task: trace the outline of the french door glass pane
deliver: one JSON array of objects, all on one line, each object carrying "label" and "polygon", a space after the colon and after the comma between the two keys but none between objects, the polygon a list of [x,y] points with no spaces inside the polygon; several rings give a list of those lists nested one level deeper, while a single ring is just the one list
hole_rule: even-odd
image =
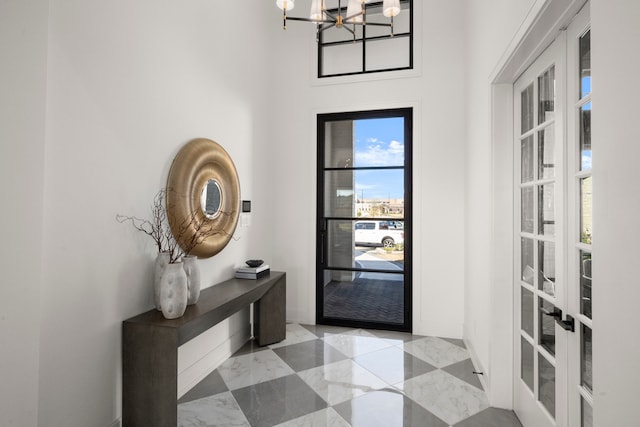
[{"label": "french door glass pane", "polygon": [[349,170],[343,171],[325,171],[325,192],[324,196],[325,216],[332,217],[353,217],[355,214],[355,180],[354,171]]},{"label": "french door glass pane", "polygon": [[521,94],[521,135],[532,129],[534,125],[534,98],[533,94],[534,90],[534,85],[530,84]]},{"label": "french door glass pane", "polygon": [[554,116],[555,86],[555,67],[552,66],[540,76],[538,78],[538,124],[541,124],[548,120],[552,120]]},{"label": "french door glass pane", "polygon": [[585,398],[581,398],[581,404],[582,420],[581,427],[593,427],[593,417],[592,408],[590,404],[583,399]]},{"label": "french door glass pane", "polygon": [[534,144],[533,135],[528,136],[528,137],[521,141],[521,182],[523,183],[532,181],[534,178]]},{"label": "french door glass pane", "polygon": [[[404,117],[383,118],[354,120],[338,120],[325,122],[325,147],[324,164],[325,168],[379,167],[404,167],[405,155],[404,136]],[[385,129],[386,133],[381,134],[379,129]]]},{"label": "french door glass pane", "polygon": [[555,235],[555,207],[554,184],[546,184],[538,187],[538,233],[542,235],[551,236]]},{"label": "french door glass pane", "polygon": [[532,345],[523,337],[521,337],[521,378],[531,391],[533,392],[534,382],[534,349]]},{"label": "french door glass pane", "polygon": [[404,169],[386,169],[368,170],[331,170],[325,171],[325,191],[324,212],[326,217],[383,216],[404,216]]},{"label": "french door glass pane", "polygon": [[580,223],[581,235],[581,242],[587,244],[592,244],[592,177],[588,177],[580,180],[580,185],[581,219]]},{"label": "french door glass pane", "polygon": [[581,313],[590,318],[592,318],[592,278],[591,274],[592,256],[591,252],[584,251],[580,251],[580,285],[581,307]]},{"label": "french door glass pane", "polygon": [[522,281],[531,285],[533,285],[534,281],[534,244],[533,239],[521,238],[521,273]]},{"label": "french door glass pane", "polygon": [[539,394],[538,399],[555,419],[555,367],[540,353],[538,353],[538,376]]},{"label": "french door glass pane", "polygon": [[587,94],[591,93],[591,77],[590,54],[590,31],[589,31],[580,38],[579,48],[580,64],[580,98],[584,98]]},{"label": "french door glass pane", "polygon": [[539,266],[538,275],[538,288],[550,296],[555,296],[555,246],[554,242],[540,241],[538,243],[538,262]]},{"label": "french door glass pane", "polygon": [[324,168],[343,168],[353,166],[354,138],[354,120],[337,120],[325,122],[325,145]]},{"label": "french door glass pane", "polygon": [[[358,138],[355,142],[355,148],[352,153],[352,158],[355,159],[351,164],[355,167],[377,167],[381,166],[390,167],[404,167],[405,159],[404,133],[404,117],[390,117],[388,118],[364,119],[354,121],[354,131]],[[382,139],[379,129],[388,130]]]},{"label": "french door glass pane", "polygon": [[551,355],[555,355],[555,317],[547,315],[554,312],[556,306],[542,298],[538,297],[540,310],[539,321],[539,344],[548,351]]},{"label": "french door glass pane", "polygon": [[521,191],[521,232],[532,233],[534,232],[534,187],[524,187]]},{"label": "french door glass pane", "polygon": [[590,101],[580,108],[580,156],[581,170],[590,170],[592,167],[591,135],[591,113],[592,103]]},{"label": "french door glass pane", "polygon": [[331,268],[350,268],[354,267],[356,262],[355,258],[353,241],[354,237],[354,221],[346,220],[327,220],[327,246],[326,250],[327,260],[326,265]]},{"label": "french door glass pane", "polygon": [[[367,322],[376,322],[394,324],[404,324],[404,275],[400,268],[398,273],[391,273],[360,271],[337,271],[325,270],[325,279],[327,283],[323,288],[324,296],[324,317]],[[372,261],[370,268],[382,267],[378,262]],[[365,263],[364,268],[368,268]]]},{"label": "french door glass pane", "polygon": [[539,179],[547,179],[555,177],[555,142],[554,138],[555,132],[555,125],[551,124],[543,130],[538,132],[538,173]]},{"label": "french door glass pane", "polygon": [[592,331],[587,325],[582,325],[581,342],[581,361],[582,383],[583,386],[591,391],[593,388],[592,353]]},{"label": "french door glass pane", "polygon": [[529,335],[530,337],[534,338],[534,297],[532,292],[521,286],[521,329]]}]

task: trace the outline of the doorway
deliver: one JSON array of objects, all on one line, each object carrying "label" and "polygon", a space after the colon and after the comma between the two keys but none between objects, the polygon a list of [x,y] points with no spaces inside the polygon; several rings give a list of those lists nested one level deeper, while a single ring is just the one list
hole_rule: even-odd
[{"label": "doorway", "polygon": [[317,188],[317,254],[316,277],[317,323],[322,324],[392,330],[411,332],[412,307],[411,300],[411,184],[412,108],[323,114],[317,116],[318,171]]},{"label": "doorway", "polygon": [[593,321],[591,316],[592,202],[591,101],[591,78],[589,8],[588,3],[560,35],[528,68],[513,85],[514,125],[514,308],[514,410],[525,427],[566,426],[592,427],[592,379],[591,354]]}]

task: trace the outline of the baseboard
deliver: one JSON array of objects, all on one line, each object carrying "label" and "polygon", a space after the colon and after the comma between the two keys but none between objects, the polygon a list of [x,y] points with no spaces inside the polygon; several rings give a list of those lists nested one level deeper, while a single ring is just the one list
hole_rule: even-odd
[{"label": "baseboard", "polygon": [[464,338],[464,342],[470,355],[470,358],[474,367],[474,372],[481,373],[476,375],[481,383],[486,395],[489,400],[489,404],[491,405],[490,396],[491,396],[490,389],[490,380],[489,373],[485,370],[480,362],[476,352],[473,346],[469,340],[465,339]]},{"label": "baseboard", "polygon": [[178,379],[178,399],[188,392],[192,388],[205,378],[218,367],[234,353],[242,347],[245,343],[251,339],[250,326],[248,327],[241,327],[233,334],[223,341],[206,352],[202,357],[179,370]]}]

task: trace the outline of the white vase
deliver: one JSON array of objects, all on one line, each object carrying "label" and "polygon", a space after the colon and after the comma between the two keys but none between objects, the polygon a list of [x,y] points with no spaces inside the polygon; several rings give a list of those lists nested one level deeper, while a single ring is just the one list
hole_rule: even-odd
[{"label": "white vase", "polygon": [[199,300],[201,286],[200,281],[200,272],[196,262],[197,257],[192,255],[188,255],[183,257],[184,268],[187,278],[188,300],[188,305],[194,304]]},{"label": "white vase", "polygon": [[173,319],[181,317],[185,312],[187,305],[187,298],[188,294],[187,287],[187,279],[182,262],[176,263],[169,263],[164,270],[160,282],[160,303],[163,315],[168,319]]},{"label": "white vase", "polygon": [[170,260],[170,252],[161,252],[157,255],[154,266],[153,296],[155,308],[161,312],[160,297],[160,282],[163,272]]}]

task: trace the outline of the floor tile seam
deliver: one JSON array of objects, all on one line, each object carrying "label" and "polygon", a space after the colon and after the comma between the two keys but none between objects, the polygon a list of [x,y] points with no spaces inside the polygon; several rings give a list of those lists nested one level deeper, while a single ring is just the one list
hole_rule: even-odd
[{"label": "floor tile seam", "polygon": [[414,402],[425,410],[432,414],[445,423],[451,427],[452,427],[465,420],[477,414],[478,413],[475,413],[465,417],[458,420],[453,423],[449,423],[445,418],[450,418],[448,417],[443,417],[437,413],[435,412],[441,412],[439,411],[434,412],[434,408],[433,407],[429,408],[426,404],[424,404],[419,400],[412,399],[408,397],[410,400]]},{"label": "floor tile seam", "polygon": [[243,410],[240,404],[233,393],[232,389],[227,392],[232,396],[233,400],[237,406],[238,409],[245,421],[246,421],[247,425],[251,426],[251,424]]},{"label": "floor tile seam", "polygon": [[[476,389],[478,388],[462,380],[447,372],[440,369],[436,369],[436,370],[423,374],[406,381],[404,382],[412,381],[416,382],[419,377],[424,376],[434,375],[437,371],[441,371],[445,376],[449,376],[455,379],[453,383],[460,382],[464,384],[462,385],[467,385],[473,389],[472,392],[475,390],[482,395],[485,399],[488,407],[483,409],[479,412],[490,407],[490,405],[486,393],[482,390]],[[428,411],[435,414],[437,416],[442,419],[443,418],[439,416],[433,412],[433,408],[430,408],[418,400],[409,398]],[[462,421],[478,413],[478,411],[453,423],[453,425],[457,424]],[[444,418],[443,421],[448,422]]]},{"label": "floor tile seam", "polygon": [[[457,363],[455,363],[442,368],[438,368],[460,380],[468,384],[482,392],[486,394],[486,391],[482,388],[477,387],[476,385],[471,383],[463,378],[461,378],[448,371],[446,371],[446,368],[450,367],[456,364]],[[482,385],[482,382],[479,383]],[[474,374],[474,372],[471,373]]]},{"label": "floor tile seam", "polygon": [[[273,427],[278,427],[284,424],[290,423],[296,420],[303,418],[308,417],[323,411],[327,411],[327,413],[330,409],[331,411],[348,425],[351,426],[351,424],[342,417],[342,415],[334,409],[334,407],[329,405],[325,408],[323,408],[306,414],[298,417],[291,420],[285,421]],[[303,424],[306,425],[308,424]]]},{"label": "floor tile seam", "polygon": [[411,350],[407,350],[403,348],[403,351],[439,369],[441,369],[455,364],[471,358],[470,356],[463,358],[465,359],[455,360],[452,362],[446,364],[442,364],[442,362],[437,361],[433,359],[428,355],[421,354],[421,352]]},{"label": "floor tile seam", "polygon": [[481,393],[486,397],[488,402],[488,397],[486,394],[485,390],[481,389],[465,380],[461,378],[460,378],[453,374],[441,368],[438,369],[442,371],[442,372],[462,382],[466,385],[470,386],[474,389]]},{"label": "floor tile seam", "polygon": [[[271,349],[267,349],[266,351],[270,351],[284,366],[288,368],[291,372],[285,374],[277,377],[267,379],[253,383],[234,388],[230,386],[222,375],[221,376],[223,383],[228,387],[229,391],[238,390],[247,387],[256,386],[254,385],[265,383],[276,379],[285,377],[296,373],[295,369],[294,369],[287,363],[275,352]],[[240,355],[245,356],[250,355],[255,353],[251,353],[246,355]]]},{"label": "floor tile seam", "polygon": [[327,403],[328,407],[332,407],[368,394],[386,390],[390,388],[395,392],[398,392],[405,397],[411,400],[402,390],[392,385],[377,375],[358,363],[352,358],[348,358],[340,361],[333,362],[328,365],[334,364],[342,363],[349,360],[381,382],[385,386],[381,388],[375,388],[367,386],[370,390],[365,391],[361,394],[346,400],[332,403],[317,392],[315,388],[305,380],[302,376],[298,375],[308,371],[314,370],[323,367],[327,365],[321,365],[317,367],[302,371],[296,373],[302,381],[306,383],[321,399]]},{"label": "floor tile seam", "polygon": [[[356,361],[355,358],[351,358],[352,361],[360,367],[365,370],[384,383],[389,387],[400,392],[402,395],[412,400],[404,393],[405,392],[396,386],[402,383],[407,380],[405,379],[394,384],[392,384],[385,380],[379,376],[374,372],[368,369],[368,368],[361,364]],[[385,390],[383,389],[379,389],[375,391]]]}]

